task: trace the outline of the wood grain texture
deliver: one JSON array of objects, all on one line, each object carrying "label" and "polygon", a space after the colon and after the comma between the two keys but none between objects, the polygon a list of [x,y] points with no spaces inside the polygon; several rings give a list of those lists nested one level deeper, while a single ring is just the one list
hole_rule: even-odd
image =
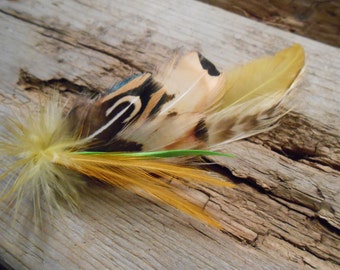
[{"label": "wood grain texture", "polygon": [[340,45],[340,38],[339,40],[340,28],[339,20],[340,12],[340,1],[334,1],[305,0],[291,1],[270,0],[254,1],[220,0],[199,0],[243,16],[260,21],[273,26],[307,37],[314,39],[327,44],[339,47]]},{"label": "wood grain texture", "polygon": [[295,269],[337,269],[340,262],[339,241],[340,217],[339,152],[340,138],[339,102],[340,68],[339,49],[284,32],[195,1],[104,1],[66,1],[0,1],[0,45],[1,51],[0,74],[0,111],[6,111],[7,105],[15,107],[35,106],[41,91],[63,91],[67,96],[88,95],[104,90],[121,79],[138,71],[152,71],[171,57],[175,50],[198,50],[219,67],[228,68],[266,54],[271,54],[297,41],[306,48],[307,60],[305,75],[296,99],[294,109],[275,130],[244,141],[227,145],[225,151],[237,154],[237,159],[214,159],[219,166],[214,167],[237,184],[237,189],[203,188],[187,191],[187,195],[221,219],[227,233],[215,230],[163,205],[158,205],[129,193],[98,184],[91,184],[89,192],[84,196],[82,212],[74,213],[66,211],[63,217],[45,221],[43,228],[35,228],[31,221],[30,203],[20,213],[18,220],[13,221],[5,202],[0,202],[0,259],[14,269]]}]

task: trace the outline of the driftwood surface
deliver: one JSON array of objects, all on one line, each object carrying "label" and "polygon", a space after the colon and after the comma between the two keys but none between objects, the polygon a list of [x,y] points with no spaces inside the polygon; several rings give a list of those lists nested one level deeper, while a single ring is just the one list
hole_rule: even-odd
[{"label": "driftwood surface", "polygon": [[43,228],[37,229],[31,221],[31,203],[26,203],[17,220],[13,220],[5,202],[0,202],[0,261],[9,268],[18,269],[339,269],[340,257],[340,184],[339,117],[340,53],[339,49],[264,25],[199,2],[154,0],[150,1],[87,0],[61,1],[26,0],[0,1],[0,45],[1,51],[0,74],[0,99],[2,112],[8,105],[21,108],[36,104],[42,91],[60,91],[67,95],[88,95],[105,90],[116,82],[138,71],[151,71],[171,58],[175,50],[198,50],[219,67],[228,68],[266,54],[272,54],[296,42],[305,47],[307,57],[305,74],[296,98],[294,110],[281,121],[281,125],[270,132],[228,145],[224,151],[236,154],[237,159],[215,158],[217,171],[238,185],[235,189],[205,188],[188,190],[187,195],[211,212],[223,223],[226,233],[214,229],[162,204],[156,204],[133,194],[102,185],[92,184],[90,193],[83,200],[83,209],[76,213],[65,211],[63,218],[53,218],[45,222]]},{"label": "driftwood surface", "polygon": [[267,24],[313,39],[320,41],[327,44],[339,47],[340,45],[340,40],[339,36],[340,32],[340,24],[339,20],[340,14],[340,1],[299,0],[297,1],[277,1],[267,0],[257,1],[221,0],[198,0],[210,4],[249,18],[261,21]]}]

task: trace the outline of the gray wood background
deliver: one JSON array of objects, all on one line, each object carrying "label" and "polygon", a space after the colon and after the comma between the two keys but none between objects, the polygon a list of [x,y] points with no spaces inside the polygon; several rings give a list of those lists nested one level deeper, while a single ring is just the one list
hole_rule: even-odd
[{"label": "gray wood background", "polygon": [[21,210],[18,220],[13,220],[5,202],[0,202],[0,261],[14,269],[339,269],[340,189],[339,112],[340,58],[339,49],[264,25],[196,1],[164,0],[139,1],[99,0],[47,1],[39,0],[11,1],[1,0],[0,5],[0,105],[3,112],[8,105],[20,108],[34,106],[43,91],[64,91],[67,96],[74,96],[103,91],[121,79],[138,71],[151,71],[171,58],[175,50],[198,50],[220,68],[229,68],[261,56],[274,53],[296,42],[305,47],[307,57],[305,74],[296,97],[294,110],[282,120],[281,125],[271,132],[228,145],[224,151],[238,155],[235,159],[215,158],[221,173],[238,185],[236,189],[206,188],[188,190],[187,194],[221,220],[227,233],[222,233],[161,204],[156,204],[127,192],[92,183],[89,193],[84,197],[82,210],[77,213],[65,212],[64,217],[48,219],[40,230],[32,224],[30,204]]}]

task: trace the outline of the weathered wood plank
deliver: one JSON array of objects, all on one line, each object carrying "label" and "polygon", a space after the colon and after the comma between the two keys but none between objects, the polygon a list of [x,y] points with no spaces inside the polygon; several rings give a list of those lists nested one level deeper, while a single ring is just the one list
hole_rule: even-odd
[{"label": "weathered wood plank", "polygon": [[260,1],[248,1],[226,0],[199,0],[243,16],[263,22],[269,25],[295,33],[331,45],[339,47],[340,43],[339,35],[340,31],[339,25],[340,7],[340,1],[334,1],[303,0],[295,1],[272,1],[268,0]]},{"label": "weathered wood plank", "polygon": [[273,53],[294,42],[299,42],[306,48],[307,58],[306,74],[293,113],[287,116],[279,128],[250,140],[231,144],[225,149],[242,158],[215,160],[221,166],[220,171],[238,183],[237,189],[212,189],[188,190],[188,195],[222,220],[228,234],[223,234],[162,205],[158,205],[128,193],[104,186],[92,184],[80,213],[65,212],[65,218],[46,221],[43,230],[36,230],[31,222],[29,203],[18,220],[13,222],[3,201],[0,205],[0,259],[16,269],[190,269],[194,268],[215,269],[290,269],[303,268],[336,269],[339,262],[339,211],[339,159],[340,131],[339,108],[340,62],[338,49],[268,27],[195,1],[98,1],[83,1],[4,1],[0,3],[0,45],[2,49],[0,68],[1,109],[5,103],[14,105],[33,104],[39,98],[37,92],[48,89],[83,94],[102,91],[117,81],[137,71],[150,71],[168,59],[176,49],[199,50],[220,67],[231,67],[264,54]]}]

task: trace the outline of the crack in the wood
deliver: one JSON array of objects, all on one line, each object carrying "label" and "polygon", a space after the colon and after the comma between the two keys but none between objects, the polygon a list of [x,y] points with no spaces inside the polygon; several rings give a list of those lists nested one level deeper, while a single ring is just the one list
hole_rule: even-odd
[{"label": "crack in the wood", "polygon": [[[316,152],[317,152],[317,145],[315,145],[315,152],[312,154],[307,151],[304,150],[306,149],[295,147],[297,148],[289,148],[283,147],[279,149],[275,147],[269,146],[272,151],[278,154],[288,158],[294,161],[303,163],[303,161],[308,161],[313,164],[317,164],[329,167],[337,171],[340,171],[340,166],[335,163],[331,163],[326,161],[324,161],[321,159],[315,159],[318,158],[322,158],[322,156],[318,156]],[[318,166],[313,166],[313,168],[319,169]]]},{"label": "crack in the wood", "polygon": [[[78,41],[78,44],[84,47],[103,54],[107,55],[116,59],[122,63],[127,65],[135,69],[139,72],[143,72],[142,68],[132,63],[131,61],[111,52],[108,52],[102,49],[97,48],[94,46],[88,45]],[[100,43],[106,46],[116,48],[111,45],[102,42]]]},{"label": "crack in the wood", "polygon": [[340,262],[335,260],[331,258],[323,257],[324,256],[317,254],[319,253],[314,252],[307,246],[306,248],[305,246],[305,251],[306,251],[313,255],[319,259],[324,261],[329,262],[333,264],[339,265],[340,263]]},{"label": "crack in the wood", "polygon": [[29,19],[31,19],[30,16],[24,17],[18,15],[20,14],[15,14],[13,11],[13,13],[6,11],[2,9],[0,9],[0,12],[4,14],[12,17],[19,20],[32,25],[49,30],[54,31],[60,34],[64,34],[65,33],[63,30],[54,28],[41,24],[37,23],[32,20]]},{"label": "crack in the wood", "polygon": [[198,228],[197,227],[192,225],[193,224],[190,224],[193,229],[197,231],[204,236],[213,241],[217,243],[219,242],[214,238],[210,236],[210,235],[206,233],[202,230]]},{"label": "crack in the wood", "polygon": [[[313,256],[314,256],[323,261],[326,261],[334,264],[338,264],[340,263],[336,261],[326,257],[323,257],[315,252],[314,252],[308,248],[308,245],[297,245],[299,244],[293,242],[287,238],[282,235],[281,235],[274,231],[269,229],[265,234],[261,234],[259,233],[258,235],[263,237],[264,238],[268,237],[269,236],[275,237],[275,238],[284,240],[285,242],[302,251],[302,252],[306,252]],[[259,237],[255,242],[255,247],[261,245],[263,244],[258,242],[260,241]],[[297,255],[302,259],[305,264],[309,265],[311,264],[307,263],[303,260],[305,258],[301,255],[299,254],[295,254]],[[312,264],[311,266],[314,268],[315,268]],[[262,238],[261,241],[263,241]]]},{"label": "crack in the wood", "polygon": [[[88,45],[76,39],[76,43],[74,43],[70,42],[65,39],[59,38],[55,36],[47,34],[48,33],[40,33],[41,35],[58,41],[69,45],[77,48],[76,44],[80,47],[86,48],[99,53],[104,54],[111,57],[128,66],[134,69],[138,72],[143,72],[142,68],[132,63],[132,61],[131,61],[111,52],[105,51],[107,50],[97,48],[95,45]],[[102,45],[117,49],[113,46],[102,42],[100,42]],[[92,38],[93,42],[91,43],[96,44],[99,42],[94,38]],[[71,36],[66,34],[66,33],[67,32],[63,33],[63,36]],[[48,30],[52,30],[54,29],[50,29]],[[88,35],[87,38],[89,38]]]},{"label": "crack in the wood", "polygon": [[324,200],[325,200],[325,196],[324,196],[322,191],[318,185],[316,183],[315,187],[317,191],[318,196],[319,196]]},{"label": "crack in the wood", "polygon": [[[268,195],[269,197],[281,205],[285,206],[286,208],[290,210],[303,215],[310,219],[315,219],[319,221],[322,226],[329,230],[329,231],[334,233],[340,235],[340,230],[336,227],[329,223],[329,221],[319,216],[318,213],[321,209],[327,208],[328,211],[334,214],[334,210],[332,206],[330,204],[322,202],[320,208],[316,209],[313,209],[307,206],[296,201],[290,201],[286,198],[279,197],[275,194],[269,191]],[[299,206],[313,211],[314,215],[310,216],[306,215],[303,211],[299,211],[298,209],[290,207],[288,203],[286,204],[281,201],[282,199]],[[324,199],[325,199],[323,195],[321,190],[317,187],[317,190],[320,196]]]},{"label": "crack in the wood", "polygon": [[[65,39],[59,38],[52,35],[50,35],[46,33],[41,33],[41,35],[58,41],[69,45],[77,48],[76,44],[80,47],[86,48],[99,53],[104,54],[111,57],[128,66],[134,69],[138,72],[143,72],[142,68],[132,63],[132,61],[131,61],[111,52],[105,51],[107,50],[97,48],[95,45],[88,45],[76,39],[76,43],[75,43],[70,42]],[[100,43],[106,46],[118,49],[113,46],[102,42],[101,42]],[[93,37],[93,43],[95,44],[99,42],[94,38]],[[65,33],[62,34],[65,36],[70,36]]]},{"label": "crack in the wood", "polygon": [[316,212],[314,210],[307,207],[305,205],[299,204],[296,202],[289,202],[288,199],[286,204],[281,201],[281,200],[285,200],[285,198],[278,197],[278,196],[272,193],[268,193],[268,195],[271,199],[290,210],[303,215],[307,217],[308,218],[310,218],[310,216],[306,215],[307,214],[302,211],[299,211],[298,209],[291,207],[290,207],[288,203],[291,203],[309,210],[313,211],[314,215],[313,217],[316,217]]},{"label": "crack in the wood", "polygon": [[315,266],[307,261],[306,260],[306,259],[302,257],[303,258],[301,258],[303,263],[308,266],[314,269],[317,269],[317,266]]},{"label": "crack in the wood", "polygon": [[326,220],[318,216],[316,218],[320,224],[331,232],[332,232],[340,236],[340,229],[333,226]]},{"label": "crack in the wood", "polygon": [[[224,166],[223,166],[216,163],[208,165],[203,166],[203,167],[208,169],[226,177],[232,182],[237,184],[244,183],[253,188],[257,191],[262,194],[267,194],[269,190],[257,184],[255,179],[249,176],[245,178],[235,176],[232,171],[228,168]],[[209,159],[205,158],[203,159],[209,162],[211,162]]]},{"label": "crack in the wood", "polygon": [[[73,47],[76,47],[76,44],[66,40],[67,39],[62,39],[52,35],[45,32],[40,32],[39,34],[45,37],[50,38],[52,39],[71,46]],[[47,29],[53,32],[59,33],[58,31],[57,31],[53,29]],[[60,33],[61,34],[64,36],[67,36],[66,33]]]},{"label": "crack in the wood", "polygon": [[[327,155],[327,152],[321,150],[322,146],[327,149],[332,149],[335,154],[338,147],[339,140],[336,135],[328,132],[322,128],[322,123],[311,123],[311,121],[302,117],[297,113],[292,112],[281,119],[280,124],[274,129],[268,132],[259,134],[253,137],[247,138],[248,141],[257,143],[261,142],[261,144],[276,153],[285,157],[289,158],[294,161],[301,162],[308,161],[312,164],[316,164],[314,168],[320,169],[317,164],[329,167],[340,172],[340,164],[335,160],[330,160]],[[321,133],[323,137],[319,137]]]},{"label": "crack in the wood", "polygon": [[27,91],[34,90],[41,90],[45,91],[47,88],[55,90],[62,92],[68,91],[74,93],[82,93],[86,95],[93,95],[94,93],[98,94],[97,92],[85,86],[78,85],[64,78],[56,79],[45,80],[45,81],[38,78],[23,69],[20,69],[17,84]]},{"label": "crack in the wood", "polygon": [[[288,208],[290,211],[299,213],[305,216],[311,221],[314,220],[318,222],[324,228],[337,235],[340,235],[340,230],[330,224],[325,220],[319,217],[316,212],[315,217],[309,217],[304,214],[306,213],[301,212],[296,209],[292,208],[288,205],[283,203],[279,200],[277,200],[275,195],[270,195],[271,198],[278,203]],[[305,245],[300,245],[290,240],[277,232],[271,231],[273,230],[268,230],[268,232],[264,235],[262,236],[266,236],[268,235],[272,232],[273,233],[292,245],[301,250],[303,250],[307,251],[311,254],[323,260],[328,261],[335,263],[338,263],[334,261],[327,258],[328,257],[323,257],[312,250],[312,249],[308,248],[308,245],[304,244]],[[321,239],[319,242],[322,243]]]},{"label": "crack in the wood", "polygon": [[[250,178],[242,178],[234,176],[228,168],[215,164],[211,169],[228,177],[234,182],[244,183],[250,186],[260,193],[268,195],[272,199],[281,205],[287,207],[290,211],[298,213],[303,215],[310,220],[314,219],[319,222],[322,227],[326,229],[330,232],[335,234],[340,235],[340,230],[330,224],[325,220],[317,216],[317,214],[314,210],[315,215],[314,217],[310,217],[301,211],[298,211],[298,209],[292,208],[288,205],[283,203],[275,198],[280,198],[275,195],[271,190],[267,190],[256,184],[255,179],[251,180]],[[279,233],[275,232],[276,234],[287,242],[300,249],[301,250],[307,250],[311,254],[323,260],[329,260],[325,257],[323,257],[308,249],[308,245],[299,245],[288,239]],[[240,241],[241,239],[235,235],[231,234],[230,232],[226,232],[227,234]],[[307,209],[313,210],[309,208],[304,205],[299,204],[293,201],[291,202]],[[250,244],[256,245],[258,237]],[[268,232],[264,236],[270,234],[270,229]],[[257,231],[255,232],[259,235],[263,235]]]}]

